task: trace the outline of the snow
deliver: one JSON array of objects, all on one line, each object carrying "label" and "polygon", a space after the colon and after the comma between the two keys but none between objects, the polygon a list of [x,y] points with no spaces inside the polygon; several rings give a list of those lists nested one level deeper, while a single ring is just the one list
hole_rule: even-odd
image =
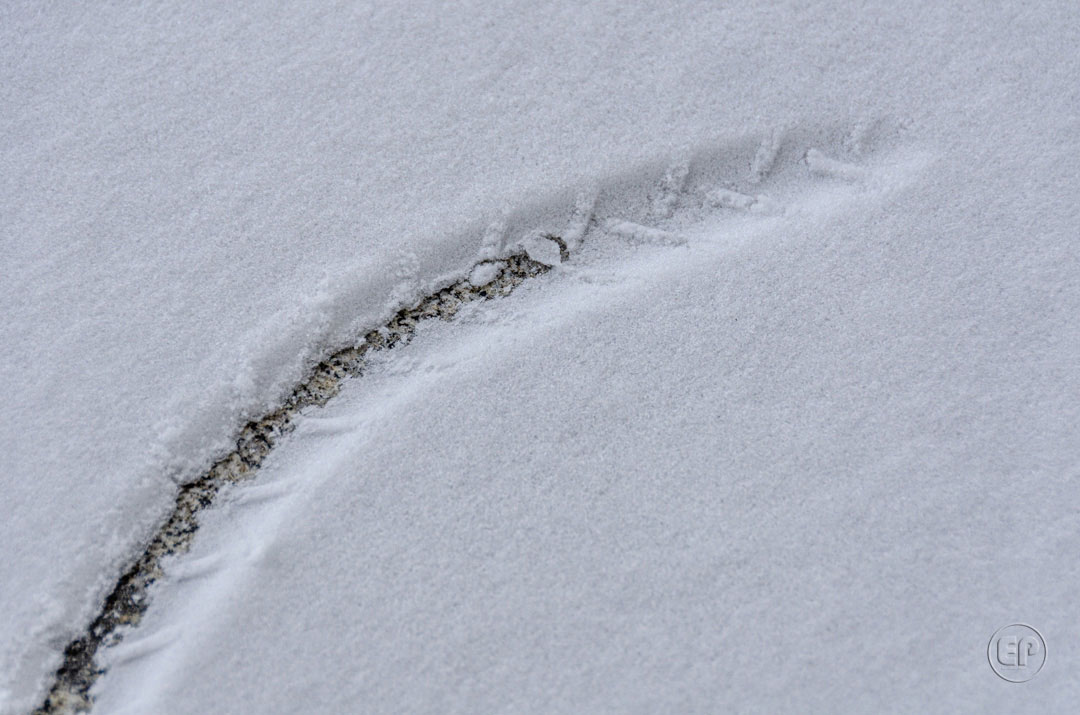
[{"label": "snow", "polygon": [[[86,626],[119,573],[169,508],[176,482],[197,476],[242,421],[278,401],[314,359],[379,323],[392,311],[537,230],[563,234],[568,247],[589,252],[520,295],[428,332],[303,425],[255,484],[208,517],[185,569],[158,592],[144,626],[129,634],[97,691],[100,711],[356,709],[424,707],[561,709],[887,707],[1062,706],[1077,696],[1070,601],[1076,526],[1077,278],[1080,21],[1074,2],[1027,5],[708,3],[489,4],[276,8],[246,2],[0,9],[0,312],[0,370],[9,406],[0,427],[0,712],[37,705],[66,642]],[[1026,618],[1046,634],[1052,658],[1037,680],[1023,687],[992,681],[984,641],[1001,625]],[[721,190],[777,202],[764,214],[712,205],[708,194]],[[325,414],[347,425],[318,433]]]},{"label": "snow", "polygon": [[[333,711],[912,711],[1067,710],[1080,693],[1071,563],[1080,543],[1074,484],[1080,451],[1073,427],[1080,416],[1079,285],[1070,227],[1034,205],[1002,204],[988,211],[981,188],[991,175],[901,146],[872,152],[858,165],[875,191],[818,176],[794,151],[766,182],[785,214],[760,216],[684,206],[674,217],[687,246],[630,245],[597,229],[572,261],[502,301],[485,303],[453,324],[425,325],[413,343],[392,353],[326,408],[310,412],[259,478],[274,498],[245,503],[246,486],[208,517],[190,559],[218,557],[225,563],[207,578],[166,586],[134,639],[158,640],[181,627],[183,638],[142,659],[114,661],[96,691],[101,712],[292,712],[311,707]],[[997,628],[1018,619],[1041,627],[1052,658],[1038,678],[1021,688],[997,679],[986,664],[986,642]],[[952,187],[947,216],[965,229],[941,233],[942,214],[933,211],[942,184]],[[1034,177],[1021,171],[1006,178],[1018,188]]]},{"label": "snow", "polygon": [[547,266],[553,266],[561,263],[561,253],[559,244],[547,235],[536,232],[532,232],[524,237],[518,244],[530,259]]},{"label": "snow", "polygon": [[811,172],[824,176],[855,182],[865,179],[865,171],[861,168],[826,156],[816,149],[812,149],[807,152],[806,158],[807,164]]},{"label": "snow", "polygon": [[686,240],[683,236],[664,230],[642,225],[634,222],[618,219],[607,219],[603,224],[604,230],[632,243],[641,244],[668,245],[673,246],[686,244]]},{"label": "snow", "polygon": [[469,279],[470,283],[478,287],[485,285],[493,280],[497,277],[501,266],[497,263],[483,263],[476,266],[470,274]]}]

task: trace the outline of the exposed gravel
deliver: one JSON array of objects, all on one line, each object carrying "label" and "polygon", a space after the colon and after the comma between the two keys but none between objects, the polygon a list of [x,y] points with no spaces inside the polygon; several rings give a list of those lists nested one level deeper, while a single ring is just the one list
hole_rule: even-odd
[{"label": "exposed gravel", "polygon": [[[525,280],[546,272],[551,268],[520,251],[502,259],[482,261],[476,265],[496,270],[494,278],[482,285],[475,285],[467,278],[426,297],[410,308],[402,309],[383,326],[366,334],[358,344],[338,350],[319,363],[282,406],[258,419],[249,422],[237,433],[236,448],[216,461],[202,476],[179,487],[173,511],[141,554],[121,576],[86,632],[66,645],[62,666],[57,670],[54,683],[42,705],[33,713],[46,714],[85,712],[93,706],[90,689],[104,670],[95,662],[98,650],[121,641],[120,627],[137,625],[149,606],[149,587],[165,575],[162,563],[166,556],[187,552],[199,527],[198,514],[212,505],[219,492],[228,485],[252,479],[270,451],[294,426],[294,420],[305,407],[322,406],[339,392],[343,380],[364,374],[367,353],[409,342],[419,322],[434,318],[452,320],[462,304],[507,295]],[[566,244],[561,237],[546,236],[558,245],[562,261],[569,257]]]}]

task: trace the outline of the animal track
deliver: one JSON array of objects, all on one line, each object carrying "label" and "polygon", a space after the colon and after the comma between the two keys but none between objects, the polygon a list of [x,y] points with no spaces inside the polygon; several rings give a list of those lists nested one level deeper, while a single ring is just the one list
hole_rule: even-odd
[{"label": "animal track", "polygon": [[751,184],[757,184],[763,181],[772,170],[780,150],[784,135],[783,130],[775,129],[767,134],[762,140],[754,156],[751,166]]},{"label": "animal track", "polygon": [[861,167],[834,159],[827,156],[817,149],[809,149],[806,155],[806,162],[811,172],[816,175],[835,178],[851,182],[862,181],[866,176],[866,170]]},{"label": "animal track", "polygon": [[402,252],[398,257],[395,273],[398,282],[391,294],[388,305],[391,309],[399,305],[408,303],[416,298],[420,291],[419,268],[419,261],[414,252]]},{"label": "animal track", "polygon": [[661,229],[646,226],[629,221],[617,219],[605,219],[602,224],[603,229],[609,233],[636,244],[645,244],[677,246],[686,244],[686,239],[674,233]]},{"label": "animal track", "polygon": [[219,571],[225,566],[225,560],[220,554],[217,554],[173,565],[170,571],[170,577],[177,582],[197,579]]},{"label": "animal track", "polygon": [[111,664],[122,664],[142,659],[169,647],[181,637],[181,631],[177,628],[166,628],[156,633],[127,643],[116,648],[110,655]]},{"label": "animal track", "polygon": [[[511,211],[480,229],[476,263],[465,273],[427,289],[420,281],[416,255],[402,254],[397,271],[399,284],[389,296],[394,312],[386,323],[327,355],[279,407],[237,430],[234,450],[215,459],[202,474],[191,476],[178,490],[173,511],[143,551],[117,581],[88,630],[68,644],[50,691],[37,713],[75,712],[91,708],[90,689],[103,671],[97,661],[100,651],[125,639],[121,626],[135,627],[148,607],[151,586],[165,575],[164,559],[187,552],[199,524],[198,513],[214,504],[220,492],[252,479],[271,450],[292,430],[302,411],[322,406],[339,391],[344,380],[364,374],[370,355],[410,341],[421,321],[436,318],[451,321],[465,303],[508,295],[520,284],[572,259],[594,227],[622,242],[653,246],[684,246],[688,241],[677,229],[706,214],[735,211],[752,215],[781,212],[782,203],[756,191],[760,187],[785,189],[806,181],[806,167],[811,176],[859,183],[870,174],[867,168],[829,157],[815,146],[840,146],[839,129],[775,131],[763,137],[727,143],[668,164],[661,170],[649,167],[611,178],[602,186]],[[171,634],[158,634],[126,646],[127,657],[140,657],[168,644]],[[265,485],[239,497],[238,502],[252,504],[286,495],[287,485]],[[860,127],[855,143],[862,155],[887,134],[887,123],[877,122],[872,132]],[[219,566],[215,560],[172,567],[175,578],[194,578]],[[802,164],[802,172],[788,171]]]},{"label": "animal track", "polygon": [[[364,373],[369,355],[410,341],[420,321],[437,318],[450,321],[464,304],[509,294],[526,279],[548,272],[549,267],[529,259],[523,252],[515,252],[496,262],[498,269],[490,282],[477,286],[464,278],[423,298],[410,307],[401,309],[384,325],[366,334],[357,344],[337,351],[318,364],[281,407],[246,425],[238,433],[235,450],[219,458],[204,474],[180,487],[173,511],[137,560],[122,575],[86,632],[66,646],[62,665],[56,673],[53,686],[36,713],[72,713],[91,709],[90,689],[103,671],[96,661],[100,650],[125,640],[121,628],[137,626],[148,606],[150,587],[165,575],[164,559],[187,552],[199,526],[198,514],[213,504],[222,490],[253,478],[271,450],[295,428],[295,421],[304,410],[321,406],[338,393],[344,380]],[[245,499],[249,503],[285,495],[282,485],[267,485]]]},{"label": "animal track", "polygon": [[867,168],[829,156],[816,146],[830,146],[841,152],[852,153],[852,146],[865,154],[884,133],[875,134],[869,127],[882,130],[882,123],[862,123],[850,131],[829,130],[818,132],[773,130],[753,143],[744,141],[697,153],[692,158],[671,163],[657,173],[652,189],[643,192],[618,184],[600,193],[593,205],[593,225],[600,227],[605,234],[634,245],[681,246],[688,242],[678,228],[716,210],[762,216],[784,214],[784,201],[759,189],[773,186],[795,199],[807,192],[806,168],[812,178],[834,179],[849,183],[862,183],[871,175]]},{"label": "animal track", "polygon": [[483,261],[496,259],[503,251],[507,227],[505,219],[500,219],[490,223],[484,231],[477,257],[479,261]]},{"label": "animal track", "polygon": [[662,178],[659,192],[653,203],[653,212],[658,219],[669,219],[674,213],[680,198],[684,191],[690,168],[689,161],[678,161],[670,166]]},{"label": "animal track", "polygon": [[575,205],[563,237],[565,244],[565,249],[569,252],[576,251],[581,244],[594,217],[597,194],[595,190],[579,192],[575,200]]},{"label": "animal track", "polygon": [[766,195],[757,195],[753,196],[722,188],[717,188],[707,194],[706,198],[714,206],[721,208],[748,211],[754,213],[777,213],[780,209],[779,204]]}]

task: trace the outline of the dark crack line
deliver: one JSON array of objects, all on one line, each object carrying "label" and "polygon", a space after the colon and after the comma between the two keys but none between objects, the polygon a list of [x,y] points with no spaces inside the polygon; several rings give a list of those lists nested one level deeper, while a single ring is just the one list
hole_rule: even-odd
[{"label": "dark crack line", "polygon": [[[229,485],[251,479],[282,436],[292,431],[294,418],[306,407],[323,405],[338,392],[343,380],[364,373],[367,353],[409,342],[419,322],[433,318],[452,319],[462,304],[509,294],[526,279],[548,272],[552,266],[533,259],[520,248],[506,257],[481,261],[475,265],[499,265],[499,272],[490,282],[477,286],[465,278],[422,299],[415,306],[401,310],[383,326],[366,334],[359,344],[336,351],[320,362],[279,408],[245,425],[237,436],[236,449],[217,460],[201,477],[178,488],[174,509],[141,554],[122,575],[85,633],[68,643],[48,696],[34,714],[70,713],[89,710],[93,703],[89,691],[104,671],[95,661],[98,651],[123,639],[119,627],[137,625],[148,608],[148,588],[164,575],[161,563],[166,556],[187,552],[198,526],[197,513],[212,505],[219,490]],[[597,197],[596,193],[576,209],[574,226],[562,236],[545,233],[540,236],[557,244],[561,263],[566,261],[592,226],[599,224],[615,235],[637,244],[684,245],[685,239],[668,231],[611,216],[601,222],[595,217]],[[753,158],[748,191],[779,170],[775,166],[788,153],[782,133],[773,133],[763,139]],[[725,210],[746,210],[761,198],[724,188],[731,185],[712,170],[696,179],[698,190],[711,186],[714,190],[707,203]],[[825,156],[820,151],[810,150],[795,159],[815,173],[854,182],[865,176],[867,170]],[[739,145],[725,145],[710,154],[702,154],[703,166],[738,152]],[[667,175],[661,178],[665,190],[686,196],[685,176],[669,187],[672,181]],[[672,176],[685,169],[679,163],[667,172]]]},{"label": "dark crack line", "polygon": [[[338,350],[319,363],[294,390],[282,406],[245,425],[238,434],[235,449],[215,462],[202,476],[179,487],[172,512],[137,559],[124,571],[85,633],[68,643],[48,694],[34,715],[86,712],[94,705],[90,690],[105,670],[95,660],[100,650],[122,641],[121,626],[137,626],[149,606],[149,588],[165,575],[162,563],[166,557],[187,552],[199,527],[198,513],[214,504],[215,497],[226,486],[251,479],[280,439],[294,429],[294,420],[305,407],[322,406],[339,392],[343,380],[364,374],[367,353],[410,342],[420,321],[436,318],[451,320],[463,304],[507,295],[527,279],[547,272],[551,268],[520,251],[502,259],[482,261],[476,265],[493,264],[501,266],[495,278],[479,287],[463,279],[424,298],[411,308],[400,309],[388,323],[366,334],[360,344]],[[558,244],[562,262],[570,256],[562,237],[545,235]]]}]

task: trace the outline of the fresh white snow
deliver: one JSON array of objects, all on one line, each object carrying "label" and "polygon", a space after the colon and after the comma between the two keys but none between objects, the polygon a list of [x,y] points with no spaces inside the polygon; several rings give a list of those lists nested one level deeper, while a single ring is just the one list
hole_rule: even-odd
[{"label": "fresh white snow", "polygon": [[[977,189],[987,176],[903,150],[866,157],[860,168],[875,190],[819,177],[804,161],[784,165],[769,182],[784,215],[763,217],[712,210],[679,226],[687,246],[632,246],[596,230],[574,261],[500,302],[484,303],[453,324],[425,326],[412,344],[393,352],[325,410],[313,410],[262,472],[256,505],[242,487],[208,518],[190,559],[221,558],[212,574],[163,588],[145,623],[120,650],[97,690],[101,712],[295,712],[315,704],[328,711],[760,712],[1066,711],[1080,694],[1071,572],[1080,537],[1074,487],[1079,457],[1080,388],[1077,259],[1064,251],[1071,233],[1032,208],[1005,207],[989,213]],[[986,661],[986,642],[995,629],[1018,619],[1039,624],[1053,658],[1036,680],[1021,687],[996,679]],[[949,215],[967,228],[941,234],[936,181],[950,184]],[[1013,240],[1021,224],[1039,233],[1035,243]],[[159,640],[179,629],[183,635],[159,649]]]},{"label": "fresh white snow", "polygon": [[[83,630],[117,576],[170,506],[176,482],[197,475],[249,417],[278,401],[312,360],[382,321],[391,311],[521,239],[551,230],[587,253],[524,293],[427,332],[302,425],[257,481],[207,516],[192,553],[177,561],[142,626],[106,655],[113,667],[95,689],[101,712],[459,709],[748,709],[1062,707],[1078,697],[1080,630],[1069,612],[1076,585],[1079,367],[1080,13],[1075,3],[669,3],[647,7],[623,2],[294,6],[171,2],[141,7],[0,7],[0,374],[8,394],[0,447],[0,713],[37,706],[68,640]],[[1044,672],[1024,687],[996,681],[985,660],[986,639],[1014,619],[1042,628],[1052,654]]]}]

